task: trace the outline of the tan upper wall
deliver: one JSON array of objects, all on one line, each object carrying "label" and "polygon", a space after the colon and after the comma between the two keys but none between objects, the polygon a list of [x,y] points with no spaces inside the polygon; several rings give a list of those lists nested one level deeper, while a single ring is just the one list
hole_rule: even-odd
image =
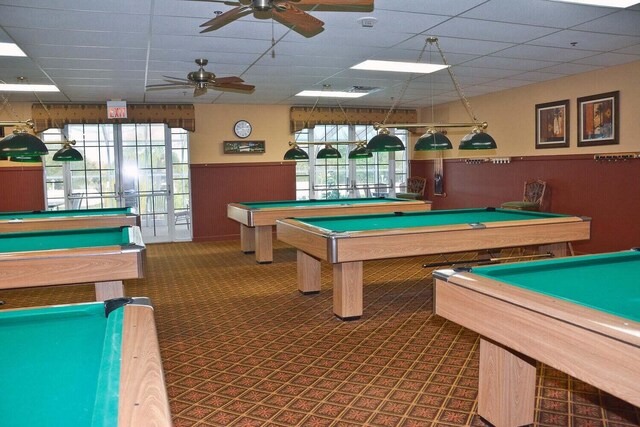
[{"label": "tan upper wall", "polygon": [[[478,119],[489,123],[487,131],[496,141],[499,149],[484,151],[461,151],[456,148],[465,132],[461,129],[449,129],[449,136],[454,146],[453,150],[441,152],[443,157],[501,157],[624,152],[640,152],[640,140],[636,137],[640,132],[640,123],[637,119],[637,114],[640,109],[640,60],[631,63],[534,84],[476,97],[468,99]],[[620,109],[619,113],[620,127],[620,144],[589,147],[577,147],[577,98],[612,91],[620,91]],[[565,148],[535,149],[535,105],[565,99],[570,99],[569,116],[570,146]],[[448,122],[468,122],[469,118],[461,102],[458,101],[436,107],[436,119]],[[431,158],[441,154],[430,152],[413,152],[411,157],[416,159]],[[431,116],[430,108],[424,108],[419,113],[422,121]]]},{"label": "tan upper wall", "polygon": [[[225,105],[195,104],[196,132],[190,136],[190,158],[192,164],[219,163],[268,162],[281,161],[292,137],[289,131],[289,106],[273,105]],[[233,141],[242,140],[235,135],[233,129],[236,122],[241,119],[249,121],[252,126],[252,134],[243,140],[264,140],[266,153],[262,154],[223,154],[223,141]]]}]

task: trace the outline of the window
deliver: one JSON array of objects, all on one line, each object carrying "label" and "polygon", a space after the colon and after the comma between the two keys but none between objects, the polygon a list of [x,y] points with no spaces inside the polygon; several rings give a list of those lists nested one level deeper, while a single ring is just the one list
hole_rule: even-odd
[{"label": "window", "polygon": [[[362,159],[349,159],[347,154],[356,147],[356,141],[368,140],[377,134],[373,126],[357,125],[317,125],[312,129],[303,129],[296,134],[297,144],[309,154],[309,160],[298,160],[296,166],[296,195],[298,200],[313,198],[320,199],[359,197],[393,196],[406,181],[408,165],[407,151],[373,153],[373,157]],[[325,146],[321,144],[308,144],[308,142],[328,142],[341,153],[341,159],[316,159],[317,153]],[[406,147],[409,133],[405,130],[396,130],[394,134],[400,138]],[[341,143],[337,141],[355,141],[350,143]]]}]

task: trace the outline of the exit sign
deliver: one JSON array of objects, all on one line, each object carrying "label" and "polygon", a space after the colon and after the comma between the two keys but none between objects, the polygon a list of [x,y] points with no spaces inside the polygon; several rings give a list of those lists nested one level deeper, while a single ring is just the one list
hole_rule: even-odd
[{"label": "exit sign", "polygon": [[107,119],[118,119],[127,118],[127,110],[126,101],[107,101]]}]

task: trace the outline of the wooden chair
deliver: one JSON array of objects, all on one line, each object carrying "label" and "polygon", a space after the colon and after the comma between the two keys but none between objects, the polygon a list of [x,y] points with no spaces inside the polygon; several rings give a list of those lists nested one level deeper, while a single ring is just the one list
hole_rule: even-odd
[{"label": "wooden chair", "polygon": [[512,201],[503,203],[500,207],[507,209],[512,209],[532,211],[539,211],[542,205],[546,187],[546,182],[539,180],[525,181],[524,188],[523,201]]},{"label": "wooden chair", "polygon": [[410,177],[407,181],[406,192],[402,192],[396,193],[396,197],[400,198],[413,199],[424,199],[424,194],[426,186],[426,178],[420,177]]}]

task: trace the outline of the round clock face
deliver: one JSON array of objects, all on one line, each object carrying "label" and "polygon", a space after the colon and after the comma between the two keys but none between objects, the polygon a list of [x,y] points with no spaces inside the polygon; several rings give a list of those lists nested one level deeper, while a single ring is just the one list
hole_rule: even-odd
[{"label": "round clock face", "polygon": [[251,134],[252,128],[251,124],[247,121],[243,120],[239,120],[241,121],[236,122],[234,126],[234,131],[236,135],[240,138],[245,138],[249,136]]}]

